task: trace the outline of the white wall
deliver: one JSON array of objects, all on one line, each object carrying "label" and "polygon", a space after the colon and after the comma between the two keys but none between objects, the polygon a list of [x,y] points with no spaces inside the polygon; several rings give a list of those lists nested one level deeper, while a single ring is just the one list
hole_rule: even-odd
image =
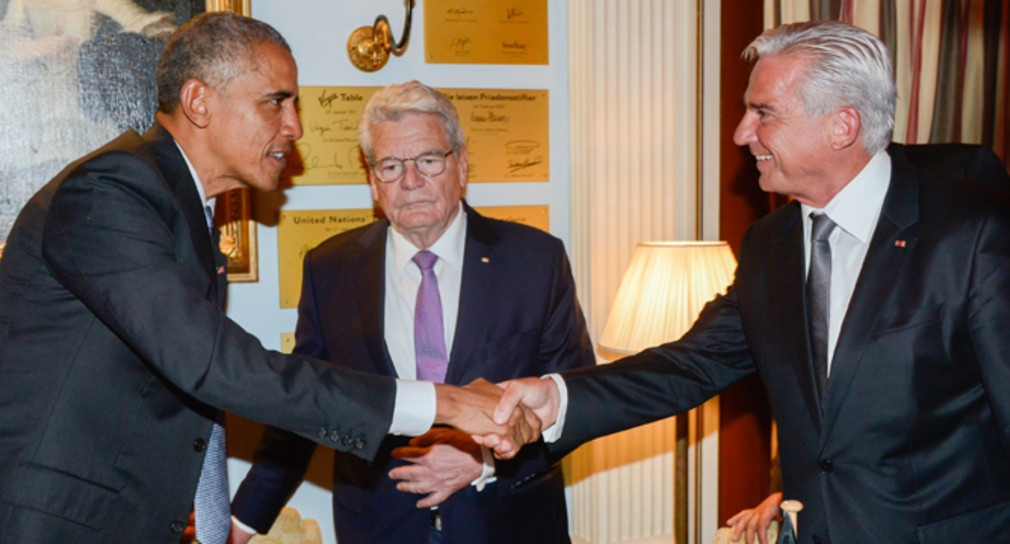
[{"label": "white wall", "polygon": [[[548,0],[550,37],[549,44],[550,63],[546,66],[425,64],[424,59],[424,1],[417,2],[409,48],[402,57],[392,57],[384,69],[371,74],[354,69],[346,55],[346,39],[355,28],[371,24],[379,13],[387,15],[397,39],[403,30],[404,2],[397,0],[252,0],[252,15],[275,26],[289,41],[299,66],[301,85],[356,86],[379,86],[416,79],[435,87],[549,89],[550,113],[550,182],[533,183],[491,183],[471,184],[466,198],[473,205],[549,205],[551,233],[567,242],[569,238],[568,43],[567,0]],[[279,309],[276,227],[258,227],[260,282],[230,285],[228,315],[272,349],[280,349],[280,334],[295,330],[296,309]],[[285,210],[367,208],[373,204],[366,185],[353,186],[304,186],[287,189],[283,195]],[[244,476],[253,447],[258,440],[259,428],[246,422],[229,419],[230,476],[233,492]],[[334,543],[328,490],[305,483],[291,505],[320,522],[325,542]],[[331,457],[319,450],[313,470],[324,470]],[[314,481],[325,483],[327,476],[315,473]]]}]

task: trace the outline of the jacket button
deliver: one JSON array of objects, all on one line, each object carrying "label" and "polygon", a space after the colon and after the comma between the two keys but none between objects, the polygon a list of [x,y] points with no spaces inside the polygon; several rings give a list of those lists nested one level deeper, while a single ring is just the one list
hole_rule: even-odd
[{"label": "jacket button", "polygon": [[354,443],[354,448],[358,450],[363,450],[365,446],[365,444],[364,440],[360,439],[359,439]]},{"label": "jacket button", "polygon": [[194,451],[199,452],[204,452],[207,445],[206,441],[202,438],[198,438],[194,440],[193,447]]},{"label": "jacket button", "polygon": [[354,440],[353,438],[348,435],[343,437],[343,444],[348,447],[349,447],[353,444]]},{"label": "jacket button", "polygon": [[323,428],[319,428],[316,434],[319,440],[325,440],[327,437],[328,432],[327,429]]},{"label": "jacket button", "polygon": [[334,443],[339,443],[341,438],[341,435],[335,430],[330,432],[329,437],[329,441],[333,442]]},{"label": "jacket button", "polygon": [[175,535],[179,535],[183,533],[185,529],[186,525],[184,522],[177,520],[171,523],[170,528],[171,532]]},{"label": "jacket button", "polygon": [[829,460],[823,460],[818,464],[821,471],[825,473],[829,473],[833,471],[833,463]]}]

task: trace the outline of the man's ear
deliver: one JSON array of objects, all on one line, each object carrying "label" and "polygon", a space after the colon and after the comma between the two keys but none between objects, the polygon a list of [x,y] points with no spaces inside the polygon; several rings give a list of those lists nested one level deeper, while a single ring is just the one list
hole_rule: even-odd
[{"label": "man's ear", "polygon": [[372,173],[369,168],[369,172],[368,176],[370,189],[374,203],[379,201],[379,191],[378,184],[380,183]]},{"label": "man's ear", "polygon": [[468,153],[466,148],[457,151],[457,160],[458,176],[461,188],[465,190],[468,182]]},{"label": "man's ear", "polygon": [[190,79],[183,84],[180,94],[180,107],[187,118],[191,123],[199,128],[206,128],[209,124],[211,115],[208,105],[209,95],[212,91],[208,85],[200,80],[196,79]]},{"label": "man's ear", "polygon": [[832,114],[830,139],[833,150],[841,150],[851,146],[860,140],[861,122],[861,117],[859,111],[855,108],[851,106],[844,106]]}]

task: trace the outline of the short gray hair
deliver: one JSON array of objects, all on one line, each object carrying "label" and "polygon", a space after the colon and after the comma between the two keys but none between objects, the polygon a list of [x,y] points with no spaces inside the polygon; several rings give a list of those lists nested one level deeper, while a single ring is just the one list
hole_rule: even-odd
[{"label": "short gray hair", "polygon": [[157,82],[159,111],[172,113],[179,103],[181,90],[186,81],[196,78],[215,88],[224,89],[238,76],[256,66],[255,47],[265,43],[276,45],[290,52],[290,47],[281,34],[268,24],[251,18],[228,12],[208,12],[193,18],[176,30],[169,38],[159,59],[156,78]]},{"label": "short gray hair", "polygon": [[815,21],[783,25],[764,32],[747,47],[743,55],[748,60],[772,56],[793,56],[809,60],[801,90],[806,114],[810,116],[822,116],[845,106],[852,106],[860,113],[864,147],[871,156],[888,146],[893,129],[897,94],[890,55],[881,40],[863,29],[837,21]]},{"label": "short gray hair", "polygon": [[375,124],[385,121],[397,121],[406,113],[416,112],[437,114],[441,119],[449,142],[454,152],[465,149],[466,144],[459,120],[458,112],[454,105],[440,92],[415,80],[406,83],[390,85],[374,93],[364,107],[358,126],[358,136],[359,144],[366,159],[370,163],[375,160],[371,137],[371,129]]}]

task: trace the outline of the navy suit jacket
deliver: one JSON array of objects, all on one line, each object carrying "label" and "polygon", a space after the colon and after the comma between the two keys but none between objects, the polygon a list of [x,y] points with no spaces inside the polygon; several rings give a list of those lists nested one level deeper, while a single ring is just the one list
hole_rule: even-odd
[{"label": "navy suit jacket", "polygon": [[755,223],[743,239],[735,281],[727,293],[707,305],[693,328],[679,341],[653,348],[613,364],[565,374],[571,400],[559,447],[571,447],[594,437],[685,411],[756,370],[768,391],[778,425],[784,497],[802,501],[798,540],[805,544],[987,542],[1005,541],[1010,531],[1010,266],[1010,206],[1005,193],[979,185],[931,177],[895,157],[890,186],[841,330],[825,395],[819,396],[810,359],[803,298],[805,245],[799,203],[793,202]]},{"label": "navy suit jacket", "polygon": [[[594,358],[563,245],[558,239],[531,227],[484,218],[464,203],[467,227],[459,312],[446,383],[465,384],[479,377],[497,381],[592,365]],[[383,320],[387,221],[383,220],[329,239],[306,256],[295,351],[358,370],[385,375],[396,375],[385,346]],[[497,463],[497,481],[478,493],[472,486],[460,490],[440,506],[446,543],[569,543],[562,476],[556,462],[560,455],[550,455],[541,442],[525,448],[515,460]],[[337,453],[334,471],[334,518],[340,544],[427,543],[431,512],[414,506],[420,496],[397,491],[386,473],[398,463],[387,456],[393,448],[406,444],[407,438],[388,437],[373,464]],[[303,477],[315,444],[268,428],[252,469],[233,502],[233,512],[245,523],[265,534]]]},{"label": "navy suit jacket", "polygon": [[178,543],[189,515],[212,424],[222,410],[290,429],[307,438],[368,457],[374,455],[389,427],[396,385],[390,378],[349,372],[319,361],[267,351],[221,311],[225,280],[223,257],[213,247],[198,191],[176,144],[164,130],[156,128],[141,136],[132,131],[64,170],[29,201],[13,226],[0,267],[0,542],[100,544],[113,542]]},{"label": "navy suit jacket", "polygon": [[1005,165],[991,148],[982,145],[955,143],[929,144],[908,144],[890,143],[888,151],[892,157],[906,160],[915,166],[933,174],[944,177],[968,180],[1004,190],[1010,190],[1010,176]]}]

